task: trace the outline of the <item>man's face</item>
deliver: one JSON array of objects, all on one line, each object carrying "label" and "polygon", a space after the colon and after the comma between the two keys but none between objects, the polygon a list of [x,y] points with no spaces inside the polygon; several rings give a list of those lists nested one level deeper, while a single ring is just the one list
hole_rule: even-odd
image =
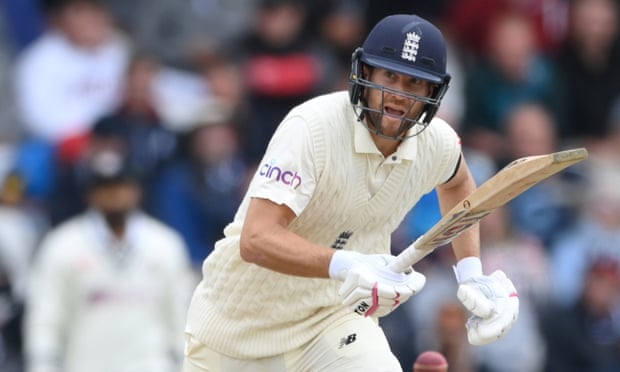
[{"label": "man's face", "polygon": [[104,43],[108,38],[112,29],[111,19],[104,9],[96,5],[86,2],[76,2],[70,4],[56,15],[56,23],[69,39],[78,46],[85,48],[96,48]]},{"label": "man's face", "polygon": [[[390,91],[382,91],[377,89],[367,88],[365,93],[369,108],[380,111],[369,113],[372,122],[370,124],[378,126],[382,133],[388,136],[394,136],[401,135],[404,133],[399,133],[404,118],[415,119],[419,116],[424,106],[423,102],[417,101],[411,97],[404,96]],[[365,65],[364,70],[365,76],[374,83],[396,91],[401,91],[411,95],[429,97],[431,93],[431,84],[427,81],[394,72],[380,68],[369,68]],[[382,116],[379,112],[383,112]]]},{"label": "man's face", "polygon": [[90,206],[100,211],[108,223],[112,227],[123,224],[127,215],[138,207],[141,197],[140,187],[136,184],[131,182],[115,182],[110,184],[95,186],[90,193],[89,198],[89,202]]}]

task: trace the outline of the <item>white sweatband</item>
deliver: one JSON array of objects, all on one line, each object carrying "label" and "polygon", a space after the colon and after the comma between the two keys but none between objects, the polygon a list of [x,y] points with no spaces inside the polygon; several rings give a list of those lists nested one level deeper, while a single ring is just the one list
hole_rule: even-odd
[{"label": "white sweatband", "polygon": [[351,267],[356,258],[359,257],[360,253],[352,251],[344,250],[336,250],[331,259],[329,267],[329,274],[330,278],[338,279],[343,280],[342,275],[348,271]]},{"label": "white sweatband", "polygon": [[462,259],[453,267],[457,281],[458,283],[462,283],[474,277],[482,276],[482,266],[480,258],[475,256],[471,256]]}]

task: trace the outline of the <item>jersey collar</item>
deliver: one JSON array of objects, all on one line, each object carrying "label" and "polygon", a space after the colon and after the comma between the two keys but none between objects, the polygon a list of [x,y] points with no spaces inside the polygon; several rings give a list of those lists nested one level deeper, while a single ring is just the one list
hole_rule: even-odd
[{"label": "jersey collar", "polygon": [[[368,129],[361,124],[356,122],[354,126],[354,147],[356,153],[365,154],[373,154],[382,155],[375,144]],[[398,159],[414,160],[417,148],[417,135],[403,140],[396,151],[393,155]]]}]

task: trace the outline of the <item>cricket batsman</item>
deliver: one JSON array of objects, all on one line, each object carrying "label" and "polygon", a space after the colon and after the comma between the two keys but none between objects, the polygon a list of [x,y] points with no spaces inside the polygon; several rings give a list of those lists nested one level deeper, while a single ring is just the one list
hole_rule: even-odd
[{"label": "cricket batsman", "polygon": [[[349,90],[320,95],[292,109],[275,131],[233,221],[225,228],[225,237],[218,241],[203,265],[203,278],[197,286],[187,316],[184,372],[215,371],[287,372],[292,371],[402,371],[401,367],[377,321],[423,289],[426,278],[412,268],[403,273],[391,271],[390,237],[421,196],[436,189],[443,214],[477,188],[461,151],[460,139],[451,126],[435,116],[451,79],[446,70],[446,43],[438,27],[415,15],[399,14],[386,17],[374,26],[361,46],[353,52]],[[518,317],[518,299],[515,288],[502,271],[483,275],[479,254],[479,228],[472,227],[453,241],[458,298],[472,314],[467,324],[469,341],[477,345],[496,341],[510,329]]]}]

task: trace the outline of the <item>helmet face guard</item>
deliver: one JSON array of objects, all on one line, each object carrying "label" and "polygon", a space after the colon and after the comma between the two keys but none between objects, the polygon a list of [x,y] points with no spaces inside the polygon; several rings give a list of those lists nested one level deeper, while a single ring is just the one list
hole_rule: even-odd
[{"label": "helmet face guard", "polygon": [[[420,134],[429,124],[436,113],[449,85],[450,75],[446,73],[446,46],[442,34],[434,25],[416,15],[394,15],[385,18],[376,25],[368,36],[363,46],[353,53],[351,73],[349,79],[349,93],[351,102],[359,119],[371,132],[388,139],[400,140]],[[386,93],[401,96],[411,101],[410,110],[416,102],[421,102],[425,105],[419,115],[413,119],[403,115],[399,132],[394,136],[385,135],[381,129],[381,121],[384,115],[391,116],[383,110],[369,107],[366,101],[366,94],[369,89],[380,90],[383,103]],[[430,82],[433,88],[430,96],[426,97],[417,95],[383,86],[370,81],[363,71],[365,65],[371,68],[380,68]]]}]

